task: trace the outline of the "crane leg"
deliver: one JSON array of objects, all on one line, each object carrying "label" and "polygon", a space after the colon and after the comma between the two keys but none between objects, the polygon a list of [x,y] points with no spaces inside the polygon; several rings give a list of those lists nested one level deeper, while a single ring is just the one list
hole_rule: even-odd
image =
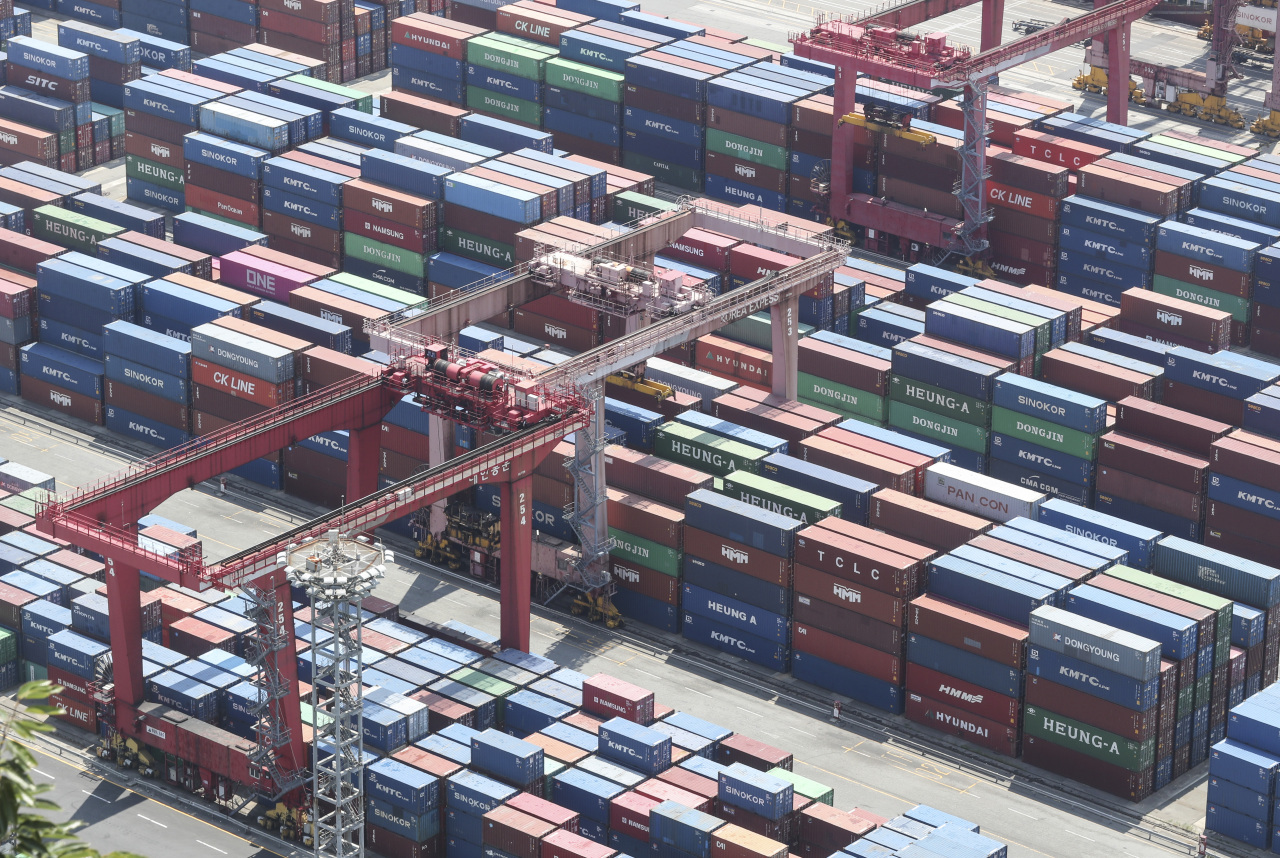
[{"label": "crane leg", "polygon": [[[132,717],[132,707],[144,701],[146,691],[142,668],[140,581],[140,570],[116,562],[108,555],[105,560],[113,668],[114,695],[117,702],[130,705],[117,707],[117,716],[121,721]],[[133,735],[133,723],[116,724],[129,735]]]},{"label": "crane leg", "polygon": [[502,552],[500,640],[503,647],[529,651],[530,641],[532,525],[532,476],[528,475],[500,484]]},{"label": "crane leg", "polygon": [[377,488],[379,468],[379,451],[381,428],[381,423],[366,428],[349,430],[348,442],[347,490],[344,497],[348,503],[353,502],[375,492]]},{"label": "crane leg", "polygon": [[984,52],[1001,45],[1004,11],[1004,0],[983,0],[982,10],[980,50]]},{"label": "crane leg", "polygon": [[1108,80],[1111,84],[1108,89],[1107,98],[1107,121],[1127,126],[1129,98],[1128,85],[1129,75],[1131,50],[1130,35],[1131,26],[1129,22],[1125,22],[1106,33],[1106,41],[1108,52]]}]

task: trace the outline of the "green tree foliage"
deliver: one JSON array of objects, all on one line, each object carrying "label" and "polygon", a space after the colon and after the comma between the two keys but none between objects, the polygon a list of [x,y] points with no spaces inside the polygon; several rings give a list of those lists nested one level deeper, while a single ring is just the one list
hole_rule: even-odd
[{"label": "green tree foliage", "polygon": [[[25,858],[141,858],[130,853],[115,852],[104,856],[73,835],[80,824],[74,820],[61,823],[52,821],[47,814],[59,812],[59,805],[41,796],[52,788],[49,784],[36,782],[32,776],[38,762],[21,740],[31,741],[37,733],[50,732],[54,729],[47,721],[48,716],[59,714],[61,710],[44,702],[53,694],[59,693],[63,688],[46,681],[25,683],[15,697],[24,709],[9,711],[0,728],[0,840],[5,852]],[[35,721],[32,716],[45,719]]]}]

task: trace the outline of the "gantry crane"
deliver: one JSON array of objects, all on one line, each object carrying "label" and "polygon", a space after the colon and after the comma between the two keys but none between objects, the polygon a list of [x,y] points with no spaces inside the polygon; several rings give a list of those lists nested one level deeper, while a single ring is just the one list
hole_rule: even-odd
[{"label": "gantry crane", "polygon": [[[1229,82],[1236,78],[1236,51],[1242,40],[1234,22],[1244,0],[1219,0],[1213,4],[1212,22],[1208,25],[1210,48],[1204,73],[1130,57],[1127,75],[1115,80],[1125,80],[1134,102],[1162,105],[1171,112],[1237,128],[1244,128],[1243,117],[1227,104],[1225,96]],[[1109,91],[1108,82],[1112,78],[1104,68],[1109,68],[1108,54],[1104,45],[1095,40],[1086,51],[1085,61],[1091,69],[1072,82],[1076,89]],[[1129,76],[1136,76],[1141,83],[1134,86]]]},{"label": "gantry crane", "polygon": [[[917,38],[890,27],[868,26],[857,16],[834,17],[823,14],[809,31],[791,35],[796,54],[836,66],[830,210],[833,223],[873,227],[972,259],[987,251],[986,226],[989,216],[986,197],[986,93],[994,75],[1095,36],[1106,36],[1111,77],[1119,79],[1129,65],[1131,23],[1151,9],[1158,0],[1116,0],[1077,17],[1032,33],[1003,46],[993,46],[975,55],[969,49],[948,46],[942,33]],[[856,97],[855,82],[859,73],[920,89],[963,88],[963,117],[962,176],[957,191],[964,219],[957,221],[852,191],[852,122]],[[1128,118],[1128,93],[1118,88],[1108,94],[1108,120],[1124,124]],[[900,8],[927,9],[931,4],[923,0]]]},{"label": "gantry crane", "polygon": [[[133,465],[117,475],[63,498],[48,498],[37,506],[38,529],[105,557],[114,681],[111,699],[117,733],[148,746],[170,741],[181,718],[160,705],[144,703],[139,585],[141,571],[194,590],[243,588],[257,605],[265,664],[257,680],[264,701],[256,748],[251,742],[221,775],[271,797],[295,797],[306,765],[293,642],[292,600],[280,553],[334,530],[357,535],[483,482],[500,485],[501,531],[509,543],[509,573],[501,581],[501,644],[529,650],[532,475],[536,466],[565,436],[581,432],[603,437],[603,408],[592,408],[580,391],[647,358],[768,307],[775,313],[775,391],[794,399],[797,385],[796,351],[798,295],[830,280],[848,251],[842,244],[736,215],[728,207],[686,201],[678,210],[651,217],[631,231],[584,251],[596,255],[613,249],[635,259],[653,255],[694,226],[712,228],[808,258],[790,268],[716,298],[692,312],[663,319],[546,371],[542,376],[505,385],[512,398],[473,407],[431,374],[445,353],[438,349],[470,319],[493,316],[490,306],[524,302],[546,290],[522,267],[466,293],[454,293],[368,324],[375,345],[395,357],[390,367],[377,376],[359,375]],[[349,429],[348,496],[357,500],[215,564],[205,564],[199,543],[170,556],[139,547],[134,522],[174,494],[313,435]],[[507,434],[460,457],[438,462],[392,486],[376,489],[381,419],[409,392],[437,419],[457,420]],[[594,523],[596,533],[607,535],[602,454],[588,443],[587,479],[578,479],[579,512]],[[522,408],[536,421],[530,425],[516,413]]]}]

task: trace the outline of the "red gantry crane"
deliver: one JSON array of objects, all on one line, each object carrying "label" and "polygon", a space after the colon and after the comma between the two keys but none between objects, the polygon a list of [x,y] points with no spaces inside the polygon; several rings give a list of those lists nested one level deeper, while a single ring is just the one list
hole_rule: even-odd
[{"label": "red gantry crane", "polygon": [[[533,469],[572,432],[603,438],[604,412],[580,392],[614,373],[759,310],[772,311],[775,335],[775,393],[795,397],[798,295],[831,281],[848,250],[841,243],[761,220],[747,220],[728,208],[699,201],[642,221],[630,231],[581,252],[647,259],[694,226],[712,228],[806,257],[799,263],[718,297],[688,313],[660,320],[531,378],[457,352],[447,341],[474,318],[489,318],[502,308],[547,294],[548,284],[523,266],[469,290],[452,293],[369,325],[374,344],[396,358],[379,376],[359,375],[131,466],[119,474],[68,496],[39,502],[36,518],[40,530],[105,557],[112,651],[113,688],[99,688],[99,701],[112,707],[116,733],[181,760],[187,773],[169,779],[203,787],[206,797],[230,797],[228,786],[239,784],[298,808],[307,767],[299,702],[292,601],[282,559],[289,547],[329,533],[360,534],[480,483],[499,483],[505,568],[501,581],[501,645],[528,651],[530,626]],[[199,543],[168,556],[139,547],[134,523],[170,496],[321,432],[349,430],[347,497],[359,499],[214,565],[205,563]],[[145,702],[139,593],[141,571],[194,590],[241,588],[250,604],[259,695],[257,742],[245,740],[158,704]],[[433,465],[391,486],[377,489],[380,424],[391,408],[411,393],[433,419],[433,427],[463,423],[503,437],[446,462],[424,455]],[[602,447],[591,446],[578,481],[578,514],[591,520],[596,534],[607,535]]]},{"label": "red gantry crane", "polygon": [[[1131,24],[1154,6],[1157,0],[1120,0],[1000,46],[999,2],[984,3],[983,38],[989,40],[980,53],[949,45],[944,34],[913,36],[876,23],[890,19],[917,24],[936,12],[949,11],[964,5],[958,0],[919,0],[872,16],[820,17],[810,30],[790,37],[797,55],[835,65],[836,75],[832,156],[830,174],[830,217],[834,223],[874,228],[976,260],[987,250],[986,227],[989,217],[986,196],[986,92],[997,74],[1093,37],[1105,38],[1111,78],[1121,80],[1129,68]],[[851,191],[857,74],[861,74],[925,90],[962,88],[964,117],[961,180],[957,190],[964,218],[959,221]],[[1128,92],[1115,87],[1108,94],[1108,121],[1127,122]]]}]

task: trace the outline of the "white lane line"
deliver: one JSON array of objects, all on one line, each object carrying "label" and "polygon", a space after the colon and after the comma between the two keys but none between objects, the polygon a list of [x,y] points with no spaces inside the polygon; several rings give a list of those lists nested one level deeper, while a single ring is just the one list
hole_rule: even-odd
[{"label": "white lane line", "polygon": [[164,824],[151,819],[141,814],[136,814],[139,818],[157,825],[163,828],[167,828],[168,826]]},{"label": "white lane line", "polygon": [[816,738],[816,735],[810,732],[793,727],[791,730],[792,732],[801,733],[808,736]]},{"label": "white lane line", "polygon": [[692,693],[702,696],[710,697],[711,696],[702,692],[687,686],[685,686],[686,690]]},{"label": "white lane line", "polygon": [[197,840],[197,844],[198,843],[212,850],[224,855],[229,854],[223,850],[219,849],[208,844],[203,841]]},{"label": "white lane line", "polygon": [[32,769],[35,773],[51,779],[55,779],[53,776],[41,770],[37,769]]},{"label": "white lane line", "polygon": [[1068,829],[1063,829],[1065,832],[1086,840],[1090,842],[1097,842],[1093,840],[1093,839]]},{"label": "white lane line", "polygon": [[739,710],[745,712],[750,715],[757,717],[764,717],[763,713],[758,712],[745,708],[741,706],[736,706]]},{"label": "white lane line", "polygon": [[113,803],[112,800],[103,798],[92,793],[86,790],[81,789],[81,792],[87,796],[107,803]]},{"label": "white lane line", "polygon": [[630,669],[642,674],[652,677],[656,679],[659,678],[657,675],[645,670],[635,667],[631,667]]},{"label": "white lane line", "polygon": [[855,749],[853,752],[869,759],[873,758],[872,756],[864,752],[859,751]]},{"label": "white lane line", "polygon": [[1011,812],[1025,817],[1032,820],[1038,820],[1038,818],[1012,808],[1008,808],[1009,812]]}]

